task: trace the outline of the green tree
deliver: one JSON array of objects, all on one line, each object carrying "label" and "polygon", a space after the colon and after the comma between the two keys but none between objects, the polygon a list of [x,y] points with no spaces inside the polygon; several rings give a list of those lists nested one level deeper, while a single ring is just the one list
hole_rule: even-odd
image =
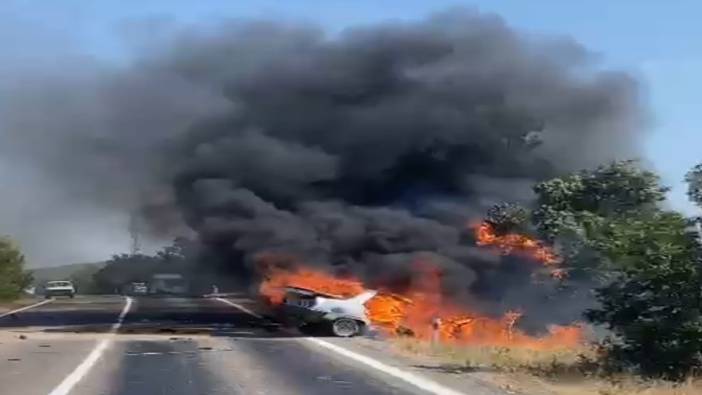
[{"label": "green tree", "polygon": [[197,244],[185,238],[176,238],[173,243],[158,251],[155,255],[137,254],[121,254],[113,255],[103,268],[94,274],[89,286],[97,292],[109,293],[121,290],[124,286],[134,282],[149,282],[152,275],[158,272],[184,273],[188,270],[188,266],[196,253]]},{"label": "green tree", "polygon": [[585,276],[596,277],[602,274],[601,270],[612,264],[612,260],[602,252],[597,243],[601,241],[600,237],[611,221],[637,216],[658,210],[659,203],[664,200],[668,189],[659,185],[659,177],[654,173],[638,168],[635,161],[620,161],[601,166],[593,170],[585,170],[537,184],[533,189],[537,197],[536,207],[532,214],[532,221],[541,237],[556,244],[561,255],[569,266],[573,275],[581,279]]},{"label": "green tree", "polygon": [[690,200],[696,204],[700,207],[702,207],[702,164],[698,164],[691,169],[685,176],[685,180],[688,184],[688,189],[687,194]]},{"label": "green tree", "polygon": [[163,248],[156,253],[156,257],[167,263],[176,264],[185,264],[185,262],[192,259],[195,254],[196,244],[187,238],[179,237],[174,239],[172,244]]},{"label": "green tree", "polygon": [[92,265],[81,268],[70,275],[70,280],[74,285],[78,293],[85,294],[91,294],[100,293],[100,289],[95,281],[95,274],[101,269]]},{"label": "green tree", "polygon": [[609,281],[595,291],[601,306],[587,312],[586,317],[594,323],[606,325],[617,336],[607,344],[609,359],[621,366],[633,366],[645,375],[660,376],[671,379],[682,379],[685,375],[702,366],[702,332],[700,267],[698,257],[698,244],[695,233],[689,230],[687,220],[678,213],[660,211],[640,217],[623,218],[610,222],[596,241],[597,248],[612,261],[616,263],[616,268],[608,269]]},{"label": "green tree", "polygon": [[107,262],[104,267],[94,274],[93,279],[94,286],[101,292],[107,293],[120,292],[124,286],[132,282],[146,282],[155,271],[157,266],[162,260],[152,256],[141,254],[118,254],[113,256]]},{"label": "green tree", "polygon": [[667,188],[660,187],[658,175],[637,167],[633,161],[611,163],[590,171],[583,171],[535,185],[538,205],[531,218],[539,233],[557,246],[574,280],[590,281],[600,306],[587,312],[586,317],[594,323],[605,325],[614,335],[604,344],[610,362],[620,367],[631,367],[647,375],[678,379],[701,365],[702,327],[700,317],[700,280],[698,240],[689,228],[689,222],[680,214],[662,210],[659,203],[664,199]]},{"label": "green tree", "polygon": [[0,300],[13,300],[20,296],[23,290],[31,284],[32,280],[31,274],[24,270],[25,259],[17,246],[8,238],[4,237],[0,237]]},{"label": "green tree", "polygon": [[577,173],[539,183],[534,188],[537,198],[537,208],[534,213],[534,221],[543,236],[552,239],[564,233],[571,233],[585,236],[597,231],[597,227],[608,218],[624,216],[639,212],[658,209],[658,204],[665,199],[665,194],[669,189],[659,185],[660,180],[657,174],[638,168],[635,161],[619,161],[598,167],[594,170],[584,170]]},{"label": "green tree", "polygon": [[488,211],[485,219],[493,228],[498,234],[504,234],[512,232],[516,232],[523,233],[528,231],[529,219],[529,213],[527,209],[515,203],[504,202],[492,206]]}]

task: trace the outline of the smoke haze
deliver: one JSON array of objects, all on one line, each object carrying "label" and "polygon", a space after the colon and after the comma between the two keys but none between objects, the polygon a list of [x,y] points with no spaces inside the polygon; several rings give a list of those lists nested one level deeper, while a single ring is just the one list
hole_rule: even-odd
[{"label": "smoke haze", "polygon": [[[482,216],[490,205],[504,200],[529,204],[533,182],[612,159],[639,157],[644,115],[637,82],[622,72],[600,70],[587,50],[571,40],[529,37],[514,31],[498,17],[455,9],[418,22],[387,24],[351,29],[331,37],[315,26],[275,22],[243,21],[177,30],[146,45],[129,67],[117,68],[83,62],[18,73],[3,88],[0,116],[1,158],[12,174],[23,169],[39,176],[18,183],[17,200],[45,195],[39,211],[67,213],[88,206],[76,218],[95,215],[110,219],[139,209],[150,237],[158,241],[192,230],[224,269],[250,275],[257,253],[286,253],[312,265],[328,266],[362,276],[370,282],[401,284],[411,276],[409,262],[428,259],[447,271],[446,291],[464,301],[482,297],[509,304],[509,299],[523,297],[514,278],[525,279],[524,262],[475,248],[466,222]],[[32,256],[47,256],[43,248],[67,249],[66,245],[33,244],[34,237],[48,236],[29,227],[41,227],[41,218],[27,219],[27,207],[2,212],[2,232],[19,234]],[[61,235],[60,244],[73,242]]]}]

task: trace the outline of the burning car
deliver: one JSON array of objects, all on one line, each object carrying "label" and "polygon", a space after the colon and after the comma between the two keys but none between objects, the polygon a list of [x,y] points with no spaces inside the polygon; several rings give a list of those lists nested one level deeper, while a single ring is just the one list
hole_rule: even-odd
[{"label": "burning car", "polygon": [[376,295],[377,291],[369,290],[352,297],[345,297],[297,287],[286,287],[282,307],[283,312],[299,324],[305,325],[324,324],[330,324],[331,330],[334,335],[341,337],[350,337],[360,334],[370,323],[364,304]]}]

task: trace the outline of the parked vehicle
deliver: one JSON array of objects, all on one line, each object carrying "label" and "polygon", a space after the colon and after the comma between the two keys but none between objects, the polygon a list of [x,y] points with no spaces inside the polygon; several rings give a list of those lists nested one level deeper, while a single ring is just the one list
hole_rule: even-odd
[{"label": "parked vehicle", "polygon": [[148,287],[146,283],[144,282],[134,282],[132,283],[131,284],[131,293],[135,295],[144,295],[148,294]]},{"label": "parked vehicle", "polygon": [[148,291],[152,294],[159,294],[182,295],[188,294],[189,286],[188,282],[183,275],[175,273],[158,273],[153,275],[150,282]]},{"label": "parked vehicle", "polygon": [[50,281],[45,284],[44,290],[44,294],[46,298],[54,297],[59,296],[67,296],[71,298],[74,298],[76,290],[73,284],[69,281]]}]

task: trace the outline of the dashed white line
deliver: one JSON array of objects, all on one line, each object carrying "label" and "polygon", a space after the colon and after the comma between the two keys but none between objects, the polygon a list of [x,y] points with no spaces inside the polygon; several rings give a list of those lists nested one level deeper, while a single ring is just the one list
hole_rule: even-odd
[{"label": "dashed white line", "polygon": [[16,313],[31,309],[42,305],[50,303],[54,301],[54,299],[48,299],[43,301],[27,306],[14,310],[1,314],[0,313],[0,318],[6,317]]},{"label": "dashed white line", "polygon": [[[466,395],[463,393],[455,390],[428,379],[380,362],[375,359],[369,357],[317,338],[305,337],[303,339],[331,351],[401,380],[411,385],[429,393],[436,395]],[[232,306],[248,314],[257,318],[263,318],[260,315],[243,306],[225,299],[217,298],[217,300]]]},{"label": "dashed white line", "polygon": [[109,333],[102,339],[97,344],[88,356],[83,360],[79,366],[74,369],[58,386],[49,393],[49,395],[68,395],[77,383],[84,378],[99,359],[107,348],[111,345],[114,335],[122,324],[131,307],[133,302],[132,298],[127,297],[126,302],[116,322],[112,325]]}]

